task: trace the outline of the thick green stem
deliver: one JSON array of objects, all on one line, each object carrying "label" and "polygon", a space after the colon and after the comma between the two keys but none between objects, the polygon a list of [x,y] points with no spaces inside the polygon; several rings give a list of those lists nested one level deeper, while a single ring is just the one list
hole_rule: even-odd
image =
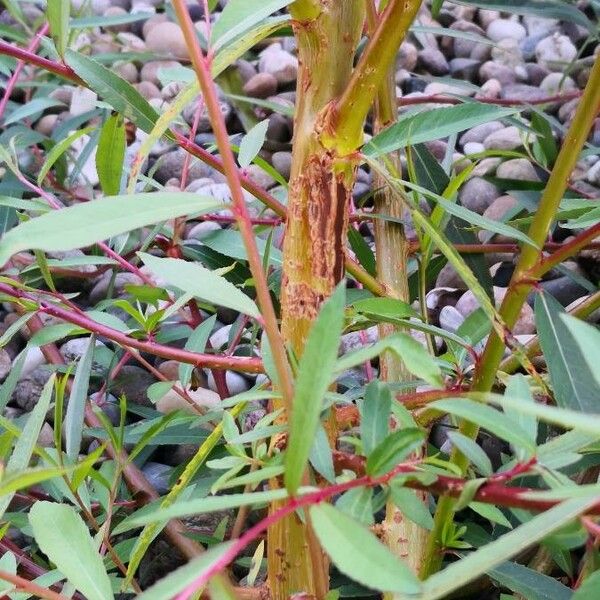
[{"label": "thick green stem", "polygon": [[[568,184],[569,178],[600,109],[600,54],[596,59],[583,95],[541,199],[528,234],[538,248],[543,247]],[[530,245],[524,245],[517,265],[500,309],[500,315],[509,330],[516,322],[522,307],[535,282],[535,269],[542,258],[542,251]],[[434,521],[434,528],[428,538],[427,553],[421,576],[426,577],[440,569],[442,561],[442,533],[453,518],[454,499],[444,495],[439,501]],[[477,367],[473,382],[473,391],[486,392],[491,390],[495,380],[496,373],[503,357],[505,342],[496,332],[492,332]],[[451,462],[458,467],[461,473],[465,473],[469,463],[468,459],[459,451],[455,449],[451,456]],[[462,422],[460,429],[462,434],[475,439],[478,433],[478,425],[468,422]]]}]

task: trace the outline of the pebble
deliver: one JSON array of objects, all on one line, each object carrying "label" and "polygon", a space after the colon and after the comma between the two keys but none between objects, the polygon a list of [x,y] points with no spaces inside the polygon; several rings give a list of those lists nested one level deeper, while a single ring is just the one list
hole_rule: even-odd
[{"label": "pebble", "polygon": [[586,180],[591,183],[600,186],[600,160],[593,165],[589,168],[586,174]]},{"label": "pebble", "polygon": [[521,138],[521,131],[515,126],[509,126],[496,131],[488,135],[483,141],[483,143],[486,149],[505,150],[514,150],[522,146],[523,142]]},{"label": "pebble", "polygon": [[155,60],[144,63],[140,72],[140,77],[141,81],[147,81],[157,86],[161,85],[159,74],[162,69],[172,69],[180,66],[179,62],[172,60]]},{"label": "pebble", "polygon": [[491,55],[494,62],[513,69],[523,64],[523,56],[518,41],[513,38],[507,38],[500,41],[491,49]]},{"label": "pebble", "polygon": [[568,36],[562,35],[557,33],[542,39],[537,45],[535,51],[538,63],[551,71],[563,72],[566,67],[577,57],[577,49]]},{"label": "pebble", "polygon": [[340,351],[340,355],[343,355],[355,350],[359,349],[376,342],[379,340],[379,332],[377,327],[374,326],[360,332],[352,332],[345,334],[341,337]]},{"label": "pebble", "polygon": [[498,188],[493,184],[480,177],[473,177],[466,182],[459,191],[459,199],[462,205],[471,210],[479,214],[483,214],[490,205],[500,194]]},{"label": "pebble", "polygon": [[439,324],[444,330],[456,333],[459,328],[465,321],[465,317],[453,306],[444,306],[441,310],[439,316]]},{"label": "pebble", "polygon": [[478,125],[465,132],[460,138],[460,143],[464,149],[464,145],[470,142],[482,143],[488,136],[495,132],[502,130],[504,127],[500,121],[489,121],[489,122]]},{"label": "pebble", "polygon": [[296,81],[298,69],[298,59],[287,51],[283,50],[280,44],[273,44],[261,53],[258,66],[260,72],[271,74],[277,80],[278,84],[283,85],[289,84]]},{"label": "pebble", "polygon": [[170,57],[185,60],[189,59],[189,55],[181,28],[177,24],[167,21],[158,23],[145,34],[145,39],[146,45],[149,51],[163,57]]},{"label": "pebble", "polygon": [[433,75],[440,76],[448,74],[450,70],[449,64],[446,58],[442,52],[436,48],[428,47],[420,51],[418,55],[418,62],[421,67]]},{"label": "pebble", "polygon": [[516,75],[513,69],[502,64],[492,61],[488,61],[481,65],[479,72],[479,77],[482,82],[493,79],[498,81],[502,86],[511,84],[516,82]]},{"label": "pebble", "polygon": [[156,491],[158,494],[163,495],[167,493],[170,489],[170,480],[172,469],[170,466],[153,462],[148,462],[142,467],[142,471],[150,484]]},{"label": "pebble", "polygon": [[143,368],[133,365],[124,365],[111,383],[110,388],[111,393],[119,398],[122,395],[126,397],[128,403],[149,407],[153,406],[147,396],[147,389],[156,381],[155,377]]},{"label": "pebble", "polygon": [[[169,390],[165,395],[156,402],[155,409],[164,414],[169,414],[178,410],[191,414],[200,414],[204,412],[208,409],[216,408],[220,402],[220,396],[209,389],[200,388],[192,389],[188,387],[186,391],[193,404],[191,404],[176,391],[173,389]],[[180,381],[176,384],[181,387]]]},{"label": "pebble", "polygon": [[547,96],[552,96],[556,95],[577,89],[577,86],[575,82],[571,77],[567,76],[563,73],[554,72],[547,75],[541,82],[539,86],[542,91],[544,91]]},{"label": "pebble", "polygon": [[280,174],[284,179],[289,180],[291,174],[292,160],[292,152],[287,152],[282,151],[273,153],[271,160],[272,165]]},{"label": "pebble", "polygon": [[496,19],[489,24],[486,30],[487,35],[490,40],[497,42],[508,38],[519,41],[525,38],[527,34],[525,27],[516,21],[505,19]]},{"label": "pebble", "polygon": [[535,15],[524,15],[522,20],[529,36],[547,36],[554,32],[559,24],[558,19],[540,17]]},{"label": "pebble", "polygon": [[16,385],[12,395],[12,402],[26,412],[30,412],[34,408],[40,397],[44,386],[50,377],[52,372],[50,368],[46,366],[39,366],[25,376],[20,378]]},{"label": "pebble", "polygon": [[[250,382],[244,377],[238,373],[231,371],[226,371],[226,375],[225,377],[227,388],[231,396],[245,392],[251,387]],[[207,380],[209,389],[217,393],[217,387],[212,373],[210,370],[207,374]]]},{"label": "pebble", "polygon": [[10,355],[4,348],[0,348],[0,382],[4,381],[10,372],[12,368],[12,360]]},{"label": "pebble", "polygon": [[539,177],[535,169],[529,160],[522,158],[511,159],[504,162],[499,165],[496,174],[497,178],[526,181],[540,181]]},{"label": "pebble", "polygon": [[[493,201],[483,214],[484,217],[497,222],[501,222],[505,221],[505,216],[517,206],[517,201],[512,195],[502,195]],[[493,236],[494,242],[501,243],[505,242],[509,243],[515,241],[502,235],[497,234]],[[484,242],[490,238],[489,232],[485,231],[479,231],[479,237],[480,241]]]},{"label": "pebble", "polygon": [[414,71],[418,60],[418,52],[416,47],[414,44],[404,41],[401,46],[396,60],[396,66],[400,69],[404,69],[407,71]]},{"label": "pebble", "polygon": [[475,154],[480,153],[485,151],[485,147],[482,143],[476,142],[468,142],[462,146],[465,154],[466,155]]},{"label": "pebble", "polygon": [[254,75],[247,81],[243,87],[244,94],[248,96],[263,99],[273,95],[277,92],[278,82],[276,78],[272,73],[266,72],[262,72]]}]

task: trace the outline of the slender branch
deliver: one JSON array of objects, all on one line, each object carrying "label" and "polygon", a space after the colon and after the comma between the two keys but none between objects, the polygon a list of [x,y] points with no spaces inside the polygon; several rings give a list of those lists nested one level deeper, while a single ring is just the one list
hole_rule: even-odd
[{"label": "slender branch", "polygon": [[291,410],[293,393],[293,387],[290,368],[287,359],[287,353],[279,329],[276,315],[255,237],[238,172],[225,124],[208,64],[198,41],[197,33],[184,0],[174,0],[173,4],[195,69],[221,157],[233,200],[233,210],[245,247],[264,323],[264,330],[269,342],[284,401],[288,409]]},{"label": "slender branch", "polygon": [[16,589],[25,591],[34,596],[47,600],[69,600],[66,596],[43,587],[35,583],[17,575],[14,575],[4,571],[0,571],[0,579],[14,584]]},{"label": "slender branch", "polygon": [[[509,329],[513,327],[520,313],[522,306],[533,286],[530,274],[540,260],[541,252],[538,248],[542,247],[545,242],[568,183],[569,177],[574,168],[600,108],[600,54],[596,59],[584,92],[566,136],[530,227],[528,235],[537,247],[524,245],[517,265],[500,309],[500,317]],[[421,575],[427,577],[439,569],[442,562],[442,555],[440,551],[442,533],[453,519],[453,510],[454,502],[450,496],[443,496],[438,504],[434,520],[434,527],[429,536],[426,560]],[[476,366],[473,384],[473,391],[486,392],[491,389],[504,353],[505,341],[493,330],[489,337],[480,360]],[[470,460],[458,450],[454,448],[450,460],[463,474],[466,470]],[[474,440],[478,432],[478,424],[462,421],[460,429],[462,434]]]},{"label": "slender branch", "polygon": [[53,304],[41,302],[33,296],[6,284],[0,284],[0,292],[19,299],[31,301],[39,305],[39,312],[48,314],[109,339],[129,349],[133,348],[163,358],[175,360],[183,363],[215,369],[228,369],[251,373],[263,373],[262,361],[256,358],[229,356],[217,356],[192,352],[159,344],[153,341],[139,340],[112,328],[95,322],[84,314],[71,310],[67,310]]}]

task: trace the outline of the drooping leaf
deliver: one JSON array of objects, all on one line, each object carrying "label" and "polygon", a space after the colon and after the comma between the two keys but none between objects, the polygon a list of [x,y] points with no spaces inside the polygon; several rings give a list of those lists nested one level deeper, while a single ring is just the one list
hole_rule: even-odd
[{"label": "drooping leaf", "polygon": [[211,271],[196,263],[188,262],[181,259],[169,258],[158,258],[146,253],[138,253],[144,263],[155,276],[180,289],[185,293],[215,304],[233,309],[255,318],[260,317],[260,312],[253,300],[225,278],[215,272]]},{"label": "drooping leaf", "polygon": [[212,198],[190,193],[178,193],[160,192],[108,197],[49,212],[21,224],[10,231],[0,240],[0,264],[4,264],[13,254],[25,250],[36,249],[46,251],[64,251],[84,247],[120,234],[151,224],[186,215],[203,213],[222,208],[222,203]]},{"label": "drooping leaf", "polygon": [[147,133],[151,131],[158,117],[157,113],[143,96],[130,84],[112,71],[93,59],[68,49],[65,53],[65,61],[89,86],[95,92],[126,118],[130,120]]},{"label": "drooping leaf", "polygon": [[[505,396],[525,402],[533,403],[534,399],[530,388],[524,376],[520,374],[511,377],[506,387]],[[538,427],[537,420],[533,416],[524,414],[517,411],[513,411],[506,406],[503,411],[510,416],[525,431],[529,434],[532,439],[537,439],[537,433]]]},{"label": "drooping leaf", "polygon": [[600,413],[600,406],[598,402],[600,395],[600,385],[594,374],[597,369],[591,368],[581,346],[573,336],[571,329],[567,327],[561,317],[564,313],[564,309],[550,294],[542,293],[536,295],[535,304],[535,317],[540,345],[547,363],[551,382],[557,404],[562,407],[580,411],[584,413]]},{"label": "drooping leaf", "polygon": [[98,550],[82,519],[71,506],[45,501],[36,501],[29,512],[29,520],[36,541],[40,548],[75,587],[90,600],[109,600],[114,598],[109,578]]},{"label": "drooping leaf", "polygon": [[313,506],[310,510],[313,527],[322,546],[339,570],[352,579],[372,589],[380,591],[410,595],[419,594],[422,585],[410,569],[385,546],[367,529],[356,521],[331,505],[325,504]]},{"label": "drooping leaf", "polygon": [[261,149],[265,141],[269,122],[268,120],[263,120],[256,125],[251,129],[247,133],[243,138],[239,146],[238,161],[240,167],[247,168],[257,156]]},{"label": "drooping leaf", "polygon": [[105,122],[101,129],[96,156],[96,167],[102,190],[106,196],[116,195],[119,193],[126,148],[126,135],[124,122],[122,118],[119,114],[112,114]]},{"label": "drooping leaf", "polygon": [[323,398],[332,380],[334,367],[337,356],[344,321],[345,287],[342,283],[324,304],[309,334],[304,351],[300,359],[295,387],[290,424],[289,439],[285,459],[286,470],[284,480],[286,487],[291,494],[295,493],[300,485],[307,464],[323,405]]},{"label": "drooping leaf", "polygon": [[364,400],[360,406],[360,412],[361,416],[360,425],[360,430],[364,453],[368,457],[373,451],[383,440],[386,436],[389,430],[389,422],[391,410],[392,396],[389,386],[385,385],[378,381],[373,381],[368,384],[365,390]]},{"label": "drooping leaf", "polygon": [[419,316],[418,314],[410,304],[398,299],[386,297],[374,297],[358,300],[352,303],[352,307],[357,311],[362,314],[377,321],[379,317],[399,319]]},{"label": "drooping leaf", "polygon": [[215,24],[212,30],[212,45],[216,51],[227,43],[243,33],[249,30],[278,10],[283,8],[292,2],[292,0],[266,0],[259,5],[249,3],[245,0],[230,0],[222,12],[220,17]]},{"label": "drooping leaf", "polygon": [[418,497],[415,491],[398,485],[393,482],[390,487],[392,501],[401,511],[403,516],[425,529],[430,530],[433,528],[433,518],[426,503]]},{"label": "drooping leaf", "polygon": [[459,449],[462,454],[485,476],[490,476],[493,472],[493,468],[490,459],[483,449],[473,440],[457,431],[449,431],[447,435],[454,446]]},{"label": "drooping leaf", "polygon": [[[216,322],[216,314],[204,321],[192,332],[185,344],[184,349],[191,351],[200,353],[204,352],[208,340]],[[194,366],[189,364],[180,363],[178,370],[180,383],[184,388],[189,384],[192,374]]]},{"label": "drooping leaf", "polygon": [[422,444],[425,437],[424,432],[419,429],[413,428],[407,428],[390,433],[370,454],[367,459],[366,469],[367,473],[373,476],[377,476],[389,472]]},{"label": "drooping leaf", "polygon": [[60,56],[63,57],[67,47],[69,35],[69,22],[71,2],[68,0],[47,0],[47,17],[50,28],[50,32]]},{"label": "drooping leaf", "polygon": [[506,108],[472,102],[459,105],[418,112],[406,116],[377,135],[364,146],[363,153],[372,158],[380,156],[407,146],[447,137],[486,122],[503,118],[518,112],[516,109]]},{"label": "drooping leaf", "polygon": [[503,413],[486,405],[467,398],[453,398],[436,401],[430,405],[436,409],[443,411],[475,423],[494,434],[519,448],[524,448],[530,453],[535,452],[535,440],[515,422]]},{"label": "drooping leaf", "polygon": [[83,433],[85,406],[88,399],[88,393],[90,377],[95,346],[95,339],[93,335],[89,339],[87,347],[76,368],[65,417],[64,430],[66,448],[66,454],[72,461],[76,460],[81,448],[81,444]]},{"label": "drooping leaf", "polygon": [[349,490],[342,495],[335,504],[337,508],[358,521],[368,526],[372,526],[374,522],[373,511],[373,492],[372,488],[364,487],[360,487]]},{"label": "drooping leaf", "polygon": [[309,460],[314,469],[328,481],[332,483],[335,481],[335,474],[332,453],[327,434],[323,426],[320,423],[317,428],[309,456]]},{"label": "drooping leaf", "polygon": [[567,313],[561,313],[558,318],[570,332],[577,345],[579,346],[581,354],[587,363],[590,371],[594,376],[599,386],[600,384],[600,373],[597,368],[595,357],[596,353],[600,347],[600,330],[596,327],[585,322]]},{"label": "drooping leaf", "polygon": [[12,112],[5,120],[3,126],[5,127],[13,123],[16,123],[30,117],[32,118],[36,115],[41,114],[45,109],[63,105],[63,103],[59,100],[47,97],[40,97],[32,100],[25,104],[21,105]]}]

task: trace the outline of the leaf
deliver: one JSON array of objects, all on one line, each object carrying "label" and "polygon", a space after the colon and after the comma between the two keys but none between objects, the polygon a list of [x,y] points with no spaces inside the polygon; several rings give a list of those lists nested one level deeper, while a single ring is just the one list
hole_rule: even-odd
[{"label": "leaf", "polygon": [[[205,350],[207,342],[216,322],[216,314],[203,321],[191,334],[185,344],[184,349],[189,351],[201,353]],[[187,387],[191,379],[194,365],[181,363],[178,368],[180,382],[183,387]]]},{"label": "leaf", "polygon": [[251,29],[276,11],[282,9],[294,0],[263,0],[260,5],[247,2],[247,0],[230,0],[221,13],[220,17],[214,25],[212,29],[211,47],[216,51],[230,41],[237,37],[241,34]]},{"label": "leaf", "polygon": [[587,29],[591,34],[597,34],[597,26],[588,19],[583,12],[571,3],[559,0],[455,0],[455,3],[477,7],[488,10],[498,10],[498,11],[524,15],[530,14],[539,16],[545,18],[553,18],[578,24]]},{"label": "leaf", "polygon": [[76,588],[90,600],[106,600],[114,598],[109,578],[98,550],[84,522],[71,506],[43,501],[36,501],[29,510],[29,520],[36,541],[40,548]]},{"label": "leaf", "polygon": [[558,318],[570,332],[573,338],[578,345],[581,353],[587,363],[590,370],[600,386],[600,376],[595,359],[599,347],[600,349],[600,332],[597,327],[591,325],[567,313],[561,313]]},{"label": "leaf", "polygon": [[314,530],[322,546],[340,571],[355,581],[372,589],[386,592],[406,594],[420,594],[422,584],[404,563],[399,559],[367,529],[339,510],[328,504],[315,505],[309,510]]},{"label": "leaf", "polygon": [[407,146],[443,138],[463,131],[477,125],[509,116],[516,113],[518,109],[501,107],[473,102],[468,102],[464,104],[414,113],[404,117],[371,139],[363,148],[363,153],[372,158],[380,156]]},{"label": "leaf", "polygon": [[467,584],[513,556],[517,555],[525,549],[535,544],[582,514],[597,501],[597,497],[589,498],[582,499],[573,499],[558,505],[533,518],[524,524],[447,567],[442,571],[428,578],[423,584],[423,596],[430,600],[437,600],[445,597],[454,590],[463,589]]},{"label": "leaf", "polygon": [[390,471],[404,460],[408,455],[421,446],[425,437],[424,432],[419,429],[413,428],[408,428],[396,431],[387,436],[370,454],[367,459],[366,470],[369,475],[376,476],[384,474]]},{"label": "leaf", "polygon": [[[12,474],[17,474],[26,469],[31,459],[41,430],[45,421],[47,412],[49,408],[55,379],[54,373],[45,385],[38,401],[31,412],[23,429],[17,440],[13,451],[6,465],[4,476],[6,478]],[[0,519],[10,505],[14,493],[9,493],[0,497]]]},{"label": "leaf", "polygon": [[493,473],[492,463],[487,455],[475,441],[457,431],[448,431],[447,435],[452,443],[464,456],[468,458],[471,463],[479,470],[482,475],[489,476]]},{"label": "leaf", "polygon": [[119,193],[121,185],[121,179],[126,148],[126,135],[124,122],[122,117],[118,114],[112,114],[105,122],[100,132],[96,156],[96,167],[102,190],[106,196],[116,195]]},{"label": "leaf", "polygon": [[337,356],[344,321],[345,287],[343,282],[336,289],[331,296],[323,305],[309,333],[304,350],[299,362],[298,373],[295,384],[288,444],[285,456],[285,473],[284,478],[285,486],[291,495],[296,493],[303,477],[319,423],[319,419],[323,406],[323,398],[333,378],[333,371]]},{"label": "leaf", "polygon": [[554,578],[528,568],[525,566],[515,562],[506,562],[491,570],[487,574],[502,586],[507,588],[516,593],[529,600],[568,600],[575,597],[572,590],[561,583]]},{"label": "leaf", "polygon": [[347,491],[335,503],[336,507],[351,517],[368,526],[373,525],[374,521],[373,512],[373,492],[372,488],[364,487],[359,487]]},{"label": "leaf", "polygon": [[51,35],[55,43],[56,48],[60,56],[63,57],[67,47],[69,36],[69,23],[71,2],[68,0],[47,0],[47,6],[46,13]]},{"label": "leaf", "polygon": [[4,127],[5,127],[11,124],[33,116],[39,114],[48,108],[64,105],[61,101],[47,97],[40,97],[32,100],[13,111],[4,123]]},{"label": "leaf", "polygon": [[72,461],[76,460],[80,453],[84,420],[85,406],[88,399],[88,391],[94,351],[96,347],[94,336],[90,336],[86,349],[77,366],[71,389],[65,417],[64,427],[64,431],[66,443],[66,454]]},{"label": "leaf", "polygon": [[158,192],[108,197],[49,212],[21,224],[10,231],[0,240],[0,265],[5,264],[11,256],[23,250],[64,251],[84,247],[109,238],[141,227],[186,215],[206,213],[223,207],[222,203],[212,198],[190,193],[181,193]]},{"label": "leaf", "polygon": [[66,64],[74,70],[76,74],[88,84],[90,88],[126,118],[133,122],[146,133],[151,131],[158,117],[157,113],[140,93],[130,84],[112,71],[93,59],[67,49],[64,56]]},{"label": "leaf", "polygon": [[367,316],[375,320],[379,317],[389,317],[397,319],[413,317],[417,317],[418,313],[408,303],[398,299],[379,297],[375,297],[358,300],[352,303],[352,307],[358,312]]},{"label": "leaf", "polygon": [[[215,251],[227,256],[241,260],[248,260],[246,248],[239,232],[231,229],[222,229],[211,232],[202,238],[201,243]],[[282,266],[283,260],[281,251],[277,248],[272,247],[268,250],[266,240],[257,237],[256,241],[260,256],[264,259],[264,255],[268,251],[270,263],[277,266]]]},{"label": "leaf", "polygon": [[466,398],[457,398],[453,399],[446,399],[433,402],[430,406],[435,409],[452,414],[466,420],[477,424],[485,429],[519,448],[524,448],[531,453],[535,452],[535,440],[515,422],[503,413],[482,403]]},{"label": "leaf", "polygon": [[401,486],[392,482],[390,489],[392,502],[401,510],[403,516],[423,528],[429,530],[433,529],[433,518],[425,502],[419,497],[415,491]]},{"label": "leaf", "polygon": [[[534,399],[526,379],[523,375],[519,374],[510,378],[506,387],[505,395],[510,398],[524,402],[533,403]],[[520,412],[511,410],[505,407],[504,412],[517,423],[523,430],[527,432],[532,439],[537,440],[538,425],[534,416],[524,414]],[[518,458],[522,459],[525,457],[521,456]]]},{"label": "leaf", "polygon": [[[596,370],[588,364],[585,353],[561,317],[565,312],[561,305],[548,293],[538,293],[535,299],[535,317],[540,345],[547,363],[551,382],[557,405],[561,407],[589,413],[596,413],[600,412],[598,401],[600,397],[600,385],[595,376]],[[587,358],[592,359],[597,352],[597,347],[596,352]]]},{"label": "leaf", "polygon": [[38,174],[37,181],[40,186],[44,179],[52,167],[72,144],[76,140],[86,134],[95,129],[95,126],[89,126],[84,128],[77,130],[61,141],[53,146],[51,150],[46,154],[46,158]]},{"label": "leaf", "polygon": [[493,523],[496,523],[512,530],[512,525],[498,507],[481,502],[472,501],[468,505],[472,510],[486,519]]},{"label": "leaf", "polygon": [[360,405],[360,413],[361,417],[360,424],[361,441],[365,455],[369,456],[374,449],[380,444],[387,435],[389,430],[389,423],[392,400],[392,396],[390,387],[378,381],[373,381],[368,384],[365,390],[364,400]]},{"label": "leaf", "polygon": [[158,258],[149,254],[138,252],[144,263],[155,276],[178,288],[187,294],[191,294],[208,302],[233,309],[252,317],[259,318],[261,313],[253,300],[222,276],[196,263],[188,262],[181,259],[169,258]]},{"label": "leaf", "polygon": [[268,120],[263,120],[250,129],[246,135],[243,138],[239,146],[238,157],[238,162],[241,168],[247,168],[258,154],[260,151],[265,141],[269,122]]},{"label": "leaf", "polygon": [[332,454],[326,431],[320,423],[317,428],[309,456],[309,460],[314,469],[328,481],[332,483],[335,481],[335,473]]},{"label": "leaf", "polygon": [[582,584],[575,592],[572,597],[572,600],[591,600],[600,588],[600,571],[596,571],[585,578]]},{"label": "leaf", "polygon": [[181,591],[198,579],[201,574],[210,567],[226,552],[231,548],[234,542],[226,542],[212,547],[183,566],[173,571],[137,596],[137,600],[171,600]]}]

